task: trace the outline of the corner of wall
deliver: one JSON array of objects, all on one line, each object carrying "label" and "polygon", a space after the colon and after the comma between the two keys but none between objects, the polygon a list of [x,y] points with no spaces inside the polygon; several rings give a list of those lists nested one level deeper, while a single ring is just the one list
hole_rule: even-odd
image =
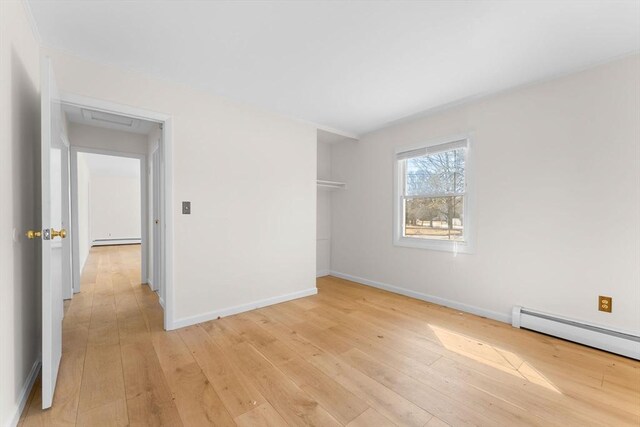
[{"label": "corner of wall", "polygon": [[497,312],[455,301],[414,291],[408,289],[385,283],[335,271],[331,271],[330,275],[364,285],[384,290],[409,297],[451,308],[475,315],[510,324],[512,320],[510,314]]},{"label": "corner of wall", "polygon": [[40,372],[41,366],[41,362],[39,357],[34,363],[28,376],[20,392],[19,397],[18,405],[15,409],[15,411],[8,422],[5,424],[9,427],[13,427],[17,426],[24,411],[32,390],[34,384],[37,377]]},{"label": "corner of wall", "polygon": [[38,45],[42,46],[42,38],[38,29],[32,10],[28,1],[26,0],[19,0],[22,5],[24,9],[25,15],[31,29],[34,38]]},{"label": "corner of wall", "polygon": [[[185,327],[215,319],[229,316],[252,310],[301,298],[317,294],[317,288],[313,287],[304,290],[283,295],[264,299],[223,309],[213,311],[197,315],[174,320],[172,324],[167,329],[171,330]],[[164,302],[162,299],[161,303],[164,308]]]}]

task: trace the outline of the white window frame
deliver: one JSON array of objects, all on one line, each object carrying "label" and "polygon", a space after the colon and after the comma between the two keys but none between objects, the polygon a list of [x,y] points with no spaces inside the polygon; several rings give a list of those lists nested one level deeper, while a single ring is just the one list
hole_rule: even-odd
[{"label": "white window frame", "polygon": [[[460,253],[473,253],[475,249],[475,198],[473,169],[474,145],[470,134],[463,134],[434,139],[412,146],[398,147],[393,154],[394,172],[394,188],[393,243],[397,246],[451,252],[455,254]],[[399,159],[397,154],[455,142],[466,140],[465,173],[465,189],[463,211],[464,222],[463,241],[444,240],[409,237],[404,236],[404,224],[405,216],[403,199],[404,173],[405,159]]]}]

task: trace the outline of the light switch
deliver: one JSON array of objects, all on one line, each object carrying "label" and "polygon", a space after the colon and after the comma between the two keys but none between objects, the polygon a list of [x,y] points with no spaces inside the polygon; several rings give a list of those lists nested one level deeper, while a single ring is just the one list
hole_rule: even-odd
[{"label": "light switch", "polygon": [[182,214],[191,214],[191,202],[189,201],[183,201],[182,204]]}]

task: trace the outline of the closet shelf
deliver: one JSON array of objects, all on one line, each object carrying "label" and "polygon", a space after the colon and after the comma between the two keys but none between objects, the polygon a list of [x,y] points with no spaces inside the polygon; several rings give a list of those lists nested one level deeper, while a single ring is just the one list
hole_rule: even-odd
[{"label": "closet shelf", "polygon": [[330,189],[345,189],[346,187],[346,183],[342,182],[323,180],[318,179],[317,181],[317,185],[319,188]]}]

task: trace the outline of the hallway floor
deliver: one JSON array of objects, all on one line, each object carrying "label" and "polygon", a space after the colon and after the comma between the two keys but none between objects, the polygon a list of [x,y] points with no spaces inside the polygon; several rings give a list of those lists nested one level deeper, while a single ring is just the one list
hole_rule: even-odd
[{"label": "hallway floor", "polygon": [[163,331],[163,311],[154,292],[139,283],[140,246],[93,247],[82,278],[82,292],[65,306],[62,359],[53,408],[42,412],[38,383],[20,421],[22,426],[124,426],[128,425],[173,426],[277,426],[294,425],[383,427],[396,425],[411,426],[481,425],[504,426],[527,425],[585,426],[590,425],[631,426],[640,424],[640,362],[516,328],[501,323],[331,277],[318,279],[319,294],[174,331]]}]

